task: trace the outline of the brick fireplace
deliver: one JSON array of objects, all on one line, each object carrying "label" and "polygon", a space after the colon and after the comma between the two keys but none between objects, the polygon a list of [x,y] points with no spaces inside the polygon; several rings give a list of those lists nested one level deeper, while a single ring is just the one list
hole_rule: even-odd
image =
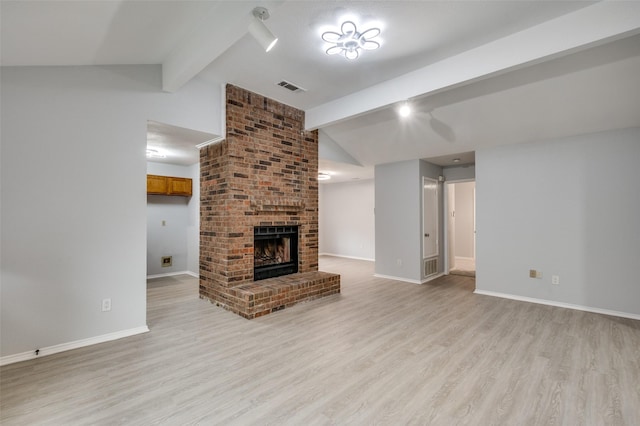
[{"label": "brick fireplace", "polygon": [[[318,271],[318,186],[317,182],[318,144],[317,131],[304,132],[304,112],[229,84],[226,89],[226,139],[220,143],[203,148],[200,153],[201,193],[200,256],[200,297],[207,299],[246,318],[255,318],[300,302],[340,292],[340,276]],[[295,254],[297,272],[255,281],[254,266],[260,263],[256,256],[265,256],[265,248],[256,255],[254,239],[258,229],[296,229]]]}]

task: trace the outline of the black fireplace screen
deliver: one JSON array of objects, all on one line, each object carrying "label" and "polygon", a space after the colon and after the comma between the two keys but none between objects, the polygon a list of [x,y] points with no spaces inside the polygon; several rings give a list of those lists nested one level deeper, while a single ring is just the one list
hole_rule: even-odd
[{"label": "black fireplace screen", "polygon": [[265,226],[254,228],[254,281],[295,273],[298,271],[298,226]]}]

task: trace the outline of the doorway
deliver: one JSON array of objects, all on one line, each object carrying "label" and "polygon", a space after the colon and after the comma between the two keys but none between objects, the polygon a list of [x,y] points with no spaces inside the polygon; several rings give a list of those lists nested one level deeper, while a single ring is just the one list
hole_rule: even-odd
[{"label": "doorway", "polygon": [[476,263],[475,246],[476,227],[475,220],[475,181],[447,183],[447,270],[449,274],[471,276],[475,276]]},{"label": "doorway", "polygon": [[[198,146],[204,143],[216,139],[217,135],[150,120],[147,120],[147,129],[147,174],[169,177],[173,179],[191,179],[192,185],[191,195],[172,193],[172,195],[147,195],[147,277],[154,278],[167,276],[187,274],[195,277],[199,277],[200,179],[200,152]],[[171,257],[171,261],[168,265],[162,261],[167,257]]]}]

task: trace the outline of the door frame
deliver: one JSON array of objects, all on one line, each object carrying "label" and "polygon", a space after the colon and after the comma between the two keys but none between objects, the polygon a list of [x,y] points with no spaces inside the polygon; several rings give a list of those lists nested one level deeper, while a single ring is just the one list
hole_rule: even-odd
[{"label": "door frame", "polygon": [[[449,202],[448,190],[444,190],[444,206],[443,210],[447,216],[447,220],[444,220],[444,236],[445,236],[443,245],[444,253],[444,274],[449,274],[450,270],[449,247],[450,244],[449,239],[449,218],[448,216]],[[475,193],[475,186],[473,191],[474,200],[473,204],[474,208],[474,218],[473,241],[474,247],[473,246],[474,261],[476,258],[476,216]],[[445,181],[446,185],[459,183],[476,182],[476,178],[471,178],[469,179],[464,179]]]}]

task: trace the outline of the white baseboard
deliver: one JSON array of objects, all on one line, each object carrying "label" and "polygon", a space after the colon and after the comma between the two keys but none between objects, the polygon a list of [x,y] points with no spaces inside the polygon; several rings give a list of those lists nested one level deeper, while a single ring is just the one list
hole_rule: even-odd
[{"label": "white baseboard", "polygon": [[405,282],[415,284],[423,284],[441,277],[445,275],[444,273],[438,273],[438,274],[430,276],[429,277],[422,280],[414,280],[398,277],[379,274],[374,274],[375,277]]},{"label": "white baseboard", "polygon": [[35,350],[6,356],[0,358],[0,366],[33,359],[61,352],[110,341],[143,333],[150,332],[147,325],[135,328],[79,340],[42,348],[39,348],[39,352],[37,356]]},{"label": "white baseboard", "polygon": [[424,284],[434,280],[441,277],[445,275],[445,272],[440,272],[435,275],[431,275],[431,276],[422,280],[411,280],[407,278],[403,278],[391,276],[392,275],[373,274],[374,277],[397,281],[402,281],[406,283],[417,284]]},{"label": "white baseboard", "polygon": [[178,272],[173,272],[161,274],[149,275],[145,278],[148,279],[154,279],[158,278],[174,276],[181,275],[189,275],[196,278],[199,278],[199,275],[193,272],[189,271],[176,271]]},{"label": "white baseboard", "polygon": [[373,277],[388,279],[396,281],[400,281],[415,284],[423,284],[423,282],[419,280],[414,280],[400,277],[384,275],[375,273]]},{"label": "white baseboard", "polygon": [[319,253],[319,256],[329,256],[343,258],[358,260],[369,261],[374,262],[375,260],[376,259],[365,258],[361,257],[349,256],[331,253]]},{"label": "white baseboard", "polygon": [[640,320],[640,315],[604,309],[591,307],[560,302],[514,295],[496,292],[479,290],[475,289],[474,293],[477,294],[491,296],[520,301],[570,309],[606,315],[637,320]]},{"label": "white baseboard", "polygon": [[433,275],[428,277],[424,279],[419,283],[422,284],[423,284],[441,277],[445,275],[447,275],[443,272]]},{"label": "white baseboard", "polygon": [[474,261],[475,259],[471,257],[465,257],[455,256],[455,260],[464,261]]}]

